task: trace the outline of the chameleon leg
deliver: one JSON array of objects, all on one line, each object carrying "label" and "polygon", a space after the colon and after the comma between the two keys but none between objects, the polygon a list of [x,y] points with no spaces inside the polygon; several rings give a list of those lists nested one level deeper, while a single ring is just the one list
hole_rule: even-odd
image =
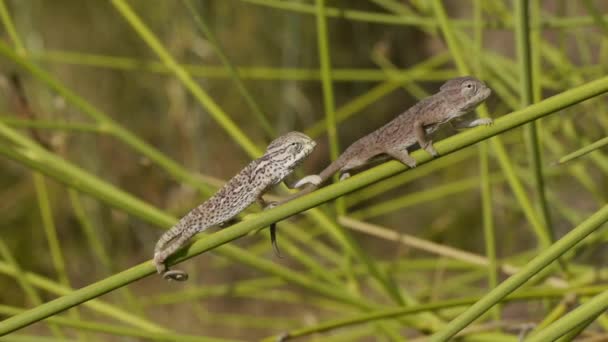
[{"label": "chameleon leg", "polygon": [[453,127],[457,129],[470,128],[483,125],[484,126],[488,126],[493,124],[493,120],[490,118],[480,118],[471,120],[452,123],[452,121],[450,121]]},{"label": "chameleon leg", "polygon": [[293,183],[293,188],[300,188],[305,185],[307,184],[311,184],[315,186],[315,187],[321,184],[322,180],[320,176],[318,175],[308,175],[299,180],[294,184]]},{"label": "chameleon leg", "polygon": [[417,141],[421,148],[422,148],[434,157],[438,157],[439,155],[435,149],[432,144],[432,140],[427,140],[425,131],[424,126],[421,121],[416,121],[414,124],[415,129],[415,133]]},{"label": "chameleon leg", "polygon": [[395,159],[406,165],[411,168],[412,168],[416,167],[417,163],[415,159],[409,155],[407,149],[393,149],[395,150],[390,150],[386,152],[389,155]]},{"label": "chameleon leg", "polygon": [[345,172],[340,175],[339,181],[342,181],[351,177],[350,173],[346,172]]}]

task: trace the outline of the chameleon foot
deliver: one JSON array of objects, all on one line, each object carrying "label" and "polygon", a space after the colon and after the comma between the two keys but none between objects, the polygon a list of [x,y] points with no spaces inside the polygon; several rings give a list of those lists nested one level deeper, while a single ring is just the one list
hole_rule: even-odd
[{"label": "chameleon foot", "polygon": [[295,188],[299,188],[307,184],[311,184],[315,186],[317,186],[321,184],[322,180],[320,176],[316,175],[310,175],[304,177],[298,181],[292,186]]},{"label": "chameleon foot", "polygon": [[339,181],[342,181],[347,179],[350,178],[350,173],[346,172],[344,173],[342,173],[339,179]]},{"label": "chameleon foot", "polygon": [[185,281],[188,279],[188,275],[186,272],[179,270],[169,270],[165,272],[162,275],[165,280],[172,281],[170,280],[177,281]]},{"label": "chameleon foot", "polygon": [[482,125],[484,126],[488,126],[493,125],[493,120],[490,118],[481,118],[474,120],[471,124],[473,127]]}]

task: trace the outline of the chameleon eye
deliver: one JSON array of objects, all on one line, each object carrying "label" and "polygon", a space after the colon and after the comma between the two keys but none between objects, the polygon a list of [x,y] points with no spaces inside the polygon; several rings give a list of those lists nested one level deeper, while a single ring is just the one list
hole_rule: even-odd
[{"label": "chameleon eye", "polygon": [[476,89],[476,88],[475,84],[474,84],[470,82],[469,82],[465,84],[465,88],[469,91],[475,91]]}]

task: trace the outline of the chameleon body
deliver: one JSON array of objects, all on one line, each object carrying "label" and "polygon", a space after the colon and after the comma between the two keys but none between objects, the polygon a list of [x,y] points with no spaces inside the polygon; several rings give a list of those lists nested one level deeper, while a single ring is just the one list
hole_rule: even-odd
[{"label": "chameleon body", "polygon": [[180,248],[194,235],[210,227],[225,224],[253,203],[259,201],[264,205],[262,195],[271,187],[283,181],[313,150],[316,144],[310,137],[298,132],[291,132],[272,141],[263,156],[253,161],[231,179],[215,194],[206,201],[192,210],[175,225],[161,236],[156,245],[154,252],[154,264],[159,274],[162,274],[165,279],[183,281],[187,279],[187,274],[179,270],[169,270],[165,264],[167,258]]},{"label": "chameleon body", "polygon": [[[412,168],[416,166],[416,161],[408,154],[408,149],[417,143],[434,157],[439,156],[427,135],[434,132],[440,125],[458,119],[465,114],[471,111],[490,96],[491,90],[483,82],[469,76],[449,80],[443,84],[438,92],[422,100],[380,128],[355,142],[351,145],[333,162],[319,174],[306,176],[293,185],[298,188],[308,184],[313,184],[279,203],[282,203],[310,192],[337,172],[342,173],[341,180],[349,176],[349,171],[360,167],[366,164],[374,157],[384,154],[393,158]],[[453,125],[457,128],[466,128],[492,124],[492,120],[488,118],[481,118]]]}]

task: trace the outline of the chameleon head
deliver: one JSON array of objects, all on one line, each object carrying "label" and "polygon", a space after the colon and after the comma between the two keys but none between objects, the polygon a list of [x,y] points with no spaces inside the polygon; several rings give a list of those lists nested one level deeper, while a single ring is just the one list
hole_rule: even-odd
[{"label": "chameleon head", "polygon": [[276,160],[280,160],[284,167],[292,169],[299,165],[314,149],[316,145],[316,142],[306,135],[299,132],[293,131],[279,137],[271,142],[268,146],[265,154]]},{"label": "chameleon head", "polygon": [[454,101],[453,105],[458,109],[458,115],[463,115],[472,110],[488,98],[491,93],[491,89],[483,82],[471,76],[465,76],[452,79],[444,83],[440,88],[440,93],[443,93],[445,97]]}]

